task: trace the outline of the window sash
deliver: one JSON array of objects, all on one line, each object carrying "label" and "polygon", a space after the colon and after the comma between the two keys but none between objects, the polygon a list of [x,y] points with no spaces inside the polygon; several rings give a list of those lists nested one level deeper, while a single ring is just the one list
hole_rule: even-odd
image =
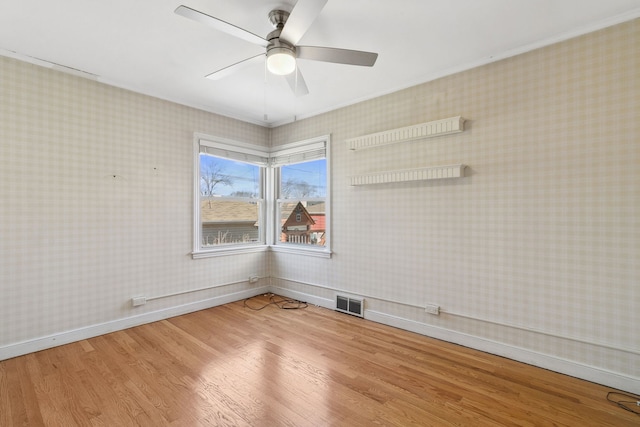
[{"label": "window sash", "polygon": [[[272,239],[273,250],[291,251],[310,254],[317,253],[327,257],[330,252],[330,196],[331,192],[329,170],[329,135],[312,140],[308,140],[277,147],[270,154],[270,165],[273,170],[272,175],[274,179],[273,187],[274,195],[274,216],[271,221],[274,227]],[[324,218],[325,224],[325,230],[323,235],[324,245],[310,244],[296,238],[291,241],[283,241],[282,230],[284,222],[282,208],[284,204],[303,202],[315,202],[323,202],[325,206]],[[325,197],[282,197],[282,167],[302,163],[309,162],[326,158]],[[317,234],[315,231],[310,234]]]},{"label": "window sash", "polygon": [[[200,227],[201,233],[200,250],[207,250],[240,245],[262,245],[265,243],[264,234],[264,221],[260,219],[264,218],[264,200],[260,199],[249,199],[218,197],[211,198],[201,198],[201,205],[209,203],[227,203],[255,205],[256,213],[256,218],[245,218],[227,222],[222,221],[218,222],[213,222],[201,221]],[[254,228],[257,223],[257,228]]]},{"label": "window sash", "polygon": [[[268,151],[261,151],[258,147],[233,141],[214,138],[210,139],[196,134],[194,141],[194,223],[193,258],[200,258],[206,255],[237,253],[244,248],[253,248],[264,247],[266,243],[266,220],[265,197],[265,169],[268,165]],[[259,183],[259,198],[225,196],[217,196],[213,198],[201,195],[200,189],[201,165],[201,154],[210,155],[224,160],[237,161],[259,167],[260,172]],[[202,202],[208,199],[214,202],[244,202],[257,205],[257,233],[242,233],[241,221],[235,221],[236,232],[230,231],[225,237],[224,224],[203,223]],[[217,242],[210,245],[206,242]],[[227,238],[234,241],[225,241]],[[206,226],[210,230],[205,230]],[[246,235],[250,236],[245,239]]]}]

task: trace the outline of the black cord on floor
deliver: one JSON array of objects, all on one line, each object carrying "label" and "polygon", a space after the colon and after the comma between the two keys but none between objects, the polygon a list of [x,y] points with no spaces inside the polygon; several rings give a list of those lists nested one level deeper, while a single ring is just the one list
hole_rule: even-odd
[{"label": "black cord on floor", "polygon": [[607,395],[607,400],[618,405],[621,408],[630,412],[640,415],[640,397],[636,397],[629,395],[617,392],[609,392]]},{"label": "black cord on floor", "polygon": [[256,297],[244,299],[244,307],[248,308],[252,310],[257,311],[261,310],[271,305],[273,305],[280,309],[303,309],[308,307],[307,303],[292,299],[280,297],[278,297],[275,295],[271,294],[269,298],[269,302],[258,307],[252,306],[249,303],[249,301]]}]

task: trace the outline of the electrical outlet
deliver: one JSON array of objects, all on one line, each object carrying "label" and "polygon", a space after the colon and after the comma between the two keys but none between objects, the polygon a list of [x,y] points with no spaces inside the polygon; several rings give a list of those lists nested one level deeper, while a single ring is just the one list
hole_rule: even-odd
[{"label": "electrical outlet", "polygon": [[259,278],[259,276],[255,275],[253,275],[249,277],[249,283],[253,284],[258,282]]},{"label": "electrical outlet", "polygon": [[138,306],[145,305],[146,303],[146,297],[142,296],[138,297],[133,297],[131,301],[132,302],[132,306],[136,307]]},{"label": "electrical outlet", "polygon": [[425,307],[425,311],[430,314],[437,315],[439,315],[440,311],[440,307],[438,305],[434,304],[427,304]]}]

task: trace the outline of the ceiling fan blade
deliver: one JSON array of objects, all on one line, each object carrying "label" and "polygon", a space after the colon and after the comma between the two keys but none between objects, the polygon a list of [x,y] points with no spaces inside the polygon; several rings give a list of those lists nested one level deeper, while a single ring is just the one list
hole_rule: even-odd
[{"label": "ceiling fan blade", "polygon": [[288,83],[295,95],[299,97],[306,95],[310,92],[309,91],[305,81],[298,67],[297,66],[295,72],[289,74],[285,76]]},{"label": "ceiling fan blade", "polygon": [[338,63],[351,65],[368,66],[373,66],[377,60],[378,54],[370,52],[342,49],[325,47],[305,46],[296,46],[296,56],[301,59],[307,59],[319,61]]},{"label": "ceiling fan blade", "polygon": [[236,72],[245,67],[262,61],[265,56],[265,53],[261,53],[261,54],[248,58],[226,67],[218,70],[206,76],[206,78],[213,80],[218,80],[226,77]]},{"label": "ceiling fan blade", "polygon": [[328,0],[298,0],[295,6],[287,20],[279,38],[292,45],[296,45],[303,36],[324,7]]},{"label": "ceiling fan blade", "polygon": [[188,7],[183,5],[182,5],[175,9],[175,13],[182,16],[204,24],[219,31],[226,33],[244,40],[264,47],[268,46],[269,42],[261,37],[234,25]]}]

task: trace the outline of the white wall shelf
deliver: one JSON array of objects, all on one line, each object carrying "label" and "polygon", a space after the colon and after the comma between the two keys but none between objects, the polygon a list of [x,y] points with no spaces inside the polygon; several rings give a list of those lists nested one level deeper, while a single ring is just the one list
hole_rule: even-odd
[{"label": "white wall shelf", "polygon": [[401,182],[419,181],[426,180],[456,178],[464,177],[464,170],[466,165],[461,164],[453,165],[412,169],[380,172],[355,176],[350,177],[350,185],[355,186],[370,185]]},{"label": "white wall shelf", "polygon": [[418,139],[430,138],[464,131],[464,118],[459,116],[448,118],[390,130],[348,139],[346,141],[350,150],[357,150],[375,147]]}]

